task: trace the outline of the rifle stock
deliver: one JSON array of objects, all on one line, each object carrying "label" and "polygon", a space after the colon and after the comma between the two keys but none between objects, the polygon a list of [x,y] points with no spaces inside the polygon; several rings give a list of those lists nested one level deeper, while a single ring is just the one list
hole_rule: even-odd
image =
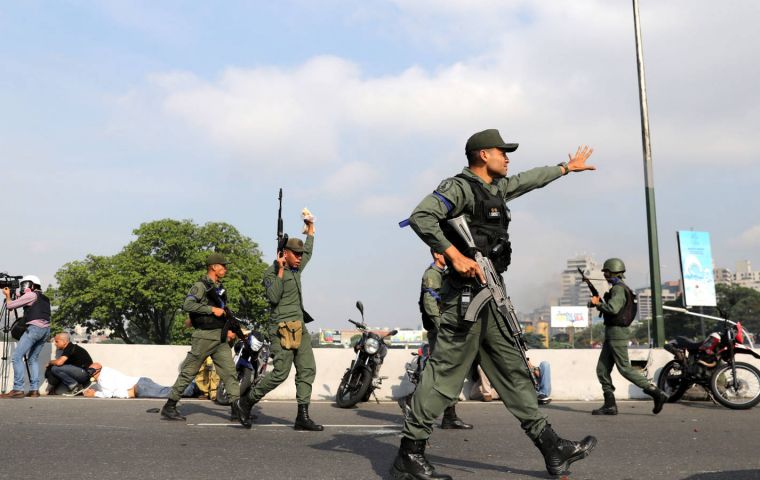
[{"label": "rifle stock", "polygon": [[477,321],[477,315],[482,307],[490,301],[494,301],[507,329],[508,333],[514,340],[515,345],[520,354],[529,377],[537,389],[538,383],[529,364],[526,352],[527,349],[521,328],[513,305],[507,293],[501,277],[494,267],[490,259],[486,257],[478,250],[464,216],[459,216],[448,220],[448,224],[459,234],[468,246],[469,252],[463,252],[464,254],[472,257],[478,264],[486,280],[485,288],[477,294],[465,313],[464,319],[470,321]]}]

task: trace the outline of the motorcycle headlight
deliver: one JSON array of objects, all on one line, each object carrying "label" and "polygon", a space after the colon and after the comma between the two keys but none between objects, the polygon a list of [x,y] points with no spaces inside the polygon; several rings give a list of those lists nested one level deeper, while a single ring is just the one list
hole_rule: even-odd
[{"label": "motorcycle headlight", "polygon": [[367,338],[364,345],[364,349],[368,354],[372,355],[376,353],[379,349],[380,345],[378,340],[374,338]]}]

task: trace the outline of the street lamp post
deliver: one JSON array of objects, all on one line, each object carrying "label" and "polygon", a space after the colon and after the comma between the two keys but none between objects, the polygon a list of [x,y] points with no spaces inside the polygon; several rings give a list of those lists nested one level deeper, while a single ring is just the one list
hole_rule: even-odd
[{"label": "street lamp post", "polygon": [[648,114],[648,109],[644,68],[638,0],[633,0],[634,21],[635,31],[640,107],[645,180],[645,191],[647,215],[650,275],[652,310],[652,319],[654,323],[654,346],[661,346],[665,343],[664,320],[662,305],[661,276],[660,270],[656,215],[655,198]]}]

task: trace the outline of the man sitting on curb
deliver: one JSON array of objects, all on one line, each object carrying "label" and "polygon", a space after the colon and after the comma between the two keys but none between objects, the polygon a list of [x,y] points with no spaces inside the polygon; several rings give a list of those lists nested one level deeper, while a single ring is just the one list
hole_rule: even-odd
[{"label": "man sitting on curb", "polygon": [[[98,363],[94,363],[90,366],[89,371],[95,381],[90,387],[83,392],[84,397],[111,398],[168,398],[171,387],[159,385],[150,378],[129,376],[109,367],[104,367]],[[190,383],[183,393],[182,397],[192,397],[194,392],[194,384]]]},{"label": "man sitting on curb", "polygon": [[45,374],[49,386],[48,393],[50,395],[56,393],[56,387],[61,383],[65,385],[67,390],[63,395],[76,395],[84,390],[89,383],[90,376],[86,369],[93,363],[92,359],[88,352],[82,347],[71,342],[69,333],[62,332],[54,336],[54,343],[57,349],[61,352],[57,359],[49,361]]}]

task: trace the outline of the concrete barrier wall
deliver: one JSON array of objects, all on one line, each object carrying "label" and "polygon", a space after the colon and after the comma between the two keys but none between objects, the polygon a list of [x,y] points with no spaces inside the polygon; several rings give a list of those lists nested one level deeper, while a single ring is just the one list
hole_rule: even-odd
[{"label": "concrete barrier wall", "polygon": [[[177,377],[179,366],[190,347],[184,346],[83,344],[95,361],[116,369],[128,375],[150,377],[159,384],[172,385]],[[528,355],[536,366],[540,361],[549,361],[552,371],[552,397],[556,400],[598,400],[602,398],[602,392],[596,376],[595,369],[600,350],[594,349],[572,350],[531,350]],[[317,375],[313,387],[313,400],[333,400],[342,375],[355,355],[352,349],[315,349]],[[415,349],[389,349],[380,375],[389,377],[376,393],[380,400],[396,399],[412,391],[413,387],[406,378],[405,367]],[[648,377],[656,379],[662,366],[673,357],[662,349],[629,349],[629,355],[632,362],[640,364],[646,363]],[[634,398],[648,398],[636,387],[627,382],[614,370],[613,381],[617,387],[616,395],[619,399]],[[270,399],[295,399],[294,368],[288,379],[266,397]],[[54,358],[54,350],[49,343],[42,351],[39,362],[42,370],[49,359]],[[741,361],[749,362],[760,368],[760,361],[743,354]],[[9,369],[8,390],[12,385],[12,370],[10,354],[8,358]],[[468,380],[464,385],[465,399],[469,396],[471,384]]]}]

